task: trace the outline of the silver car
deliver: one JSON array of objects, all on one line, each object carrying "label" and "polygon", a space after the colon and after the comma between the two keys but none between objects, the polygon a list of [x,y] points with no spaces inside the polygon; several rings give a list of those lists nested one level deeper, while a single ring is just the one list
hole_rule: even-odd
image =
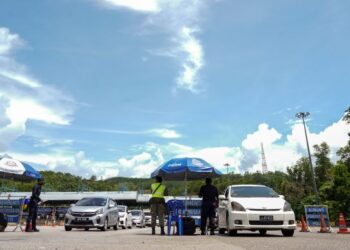
[{"label": "silver car", "polygon": [[131,212],[133,224],[137,226],[136,227],[144,228],[145,226],[145,215],[143,211],[141,210],[133,210],[129,211]]},{"label": "silver car", "polygon": [[91,228],[97,228],[104,231],[111,227],[115,230],[117,230],[119,226],[119,214],[116,202],[108,197],[90,197],[88,198],[84,198],[80,200],[68,210],[65,216],[65,230],[70,231],[74,228],[83,228],[88,231]]}]

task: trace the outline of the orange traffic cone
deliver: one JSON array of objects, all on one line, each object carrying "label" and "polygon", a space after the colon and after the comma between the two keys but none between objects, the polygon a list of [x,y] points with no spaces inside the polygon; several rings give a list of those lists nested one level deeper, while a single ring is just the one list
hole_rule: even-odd
[{"label": "orange traffic cone", "polygon": [[325,222],[325,220],[323,214],[321,214],[320,217],[320,222],[321,228],[320,226],[320,231],[317,232],[319,233],[330,233],[330,231]]},{"label": "orange traffic cone", "polygon": [[340,213],[339,216],[339,229],[337,233],[340,234],[350,234],[350,231],[348,231],[345,219],[344,218],[343,213]]},{"label": "orange traffic cone", "polygon": [[302,216],[301,219],[301,228],[300,232],[310,232],[310,231],[304,219],[304,216]]}]

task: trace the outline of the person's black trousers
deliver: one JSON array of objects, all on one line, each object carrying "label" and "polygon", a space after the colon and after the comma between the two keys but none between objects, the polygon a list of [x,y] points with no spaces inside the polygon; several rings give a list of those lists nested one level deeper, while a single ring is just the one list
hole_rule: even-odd
[{"label": "person's black trousers", "polygon": [[31,222],[31,227],[32,229],[36,229],[37,212],[38,210],[38,204],[34,202],[30,202],[32,203],[29,203],[29,212],[26,222],[28,226]]},{"label": "person's black trousers", "polygon": [[215,206],[211,205],[209,205],[203,204],[201,210],[201,230],[202,232],[206,231],[207,221],[208,217],[209,219],[209,228],[212,230],[214,230],[214,226],[215,210]]}]

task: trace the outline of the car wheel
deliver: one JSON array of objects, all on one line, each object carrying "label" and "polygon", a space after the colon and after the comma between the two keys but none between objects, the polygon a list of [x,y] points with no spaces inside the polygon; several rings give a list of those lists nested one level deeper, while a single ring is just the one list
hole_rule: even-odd
[{"label": "car wheel", "polygon": [[118,230],[119,224],[119,220],[118,222],[117,220],[116,225],[113,226],[114,231],[115,230]]},{"label": "car wheel", "polygon": [[84,228],[85,231],[89,231],[89,228]]},{"label": "car wheel", "polygon": [[227,211],[226,218],[227,227],[228,235],[231,236],[236,236],[237,234],[237,230],[233,230],[235,229],[231,230],[229,228],[229,215]]},{"label": "car wheel", "polygon": [[108,228],[108,217],[105,218],[107,219],[105,219],[103,227],[100,228],[101,231],[106,231]]},{"label": "car wheel", "polygon": [[219,230],[219,234],[225,234],[226,230],[227,229],[221,228]]},{"label": "car wheel", "polygon": [[261,236],[265,236],[267,232],[268,231],[264,229],[260,229],[262,230],[259,230],[259,232]]},{"label": "car wheel", "polygon": [[283,235],[283,236],[288,237],[292,237],[294,234],[294,230],[286,229],[285,230],[281,230]]},{"label": "car wheel", "polygon": [[73,229],[71,227],[65,226],[65,231],[71,231]]},{"label": "car wheel", "polygon": [[236,236],[237,234],[237,230],[228,230],[228,235],[231,236]]}]

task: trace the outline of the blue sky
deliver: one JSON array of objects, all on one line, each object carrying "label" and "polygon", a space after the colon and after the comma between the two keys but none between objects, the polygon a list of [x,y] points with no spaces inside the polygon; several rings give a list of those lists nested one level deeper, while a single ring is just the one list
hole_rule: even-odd
[{"label": "blue sky", "polygon": [[349,129],[341,120],[344,111],[349,105],[350,27],[350,3],[346,1],[261,1],[203,0],[85,0],[35,1],[3,0],[0,5],[0,152],[30,162],[39,168],[70,172],[88,177],[93,174],[105,178],[117,175],[134,176],[146,176],[163,161],[175,156],[195,156],[204,158],[221,169],[227,161],[234,172],[255,171],[260,169],[260,142],[264,143],[270,170],[283,170],[306,153],[301,125],[295,122],[294,116],[297,111],[308,111],[312,113],[309,123],[311,145],[326,141],[332,146],[332,154],[346,142]]}]

